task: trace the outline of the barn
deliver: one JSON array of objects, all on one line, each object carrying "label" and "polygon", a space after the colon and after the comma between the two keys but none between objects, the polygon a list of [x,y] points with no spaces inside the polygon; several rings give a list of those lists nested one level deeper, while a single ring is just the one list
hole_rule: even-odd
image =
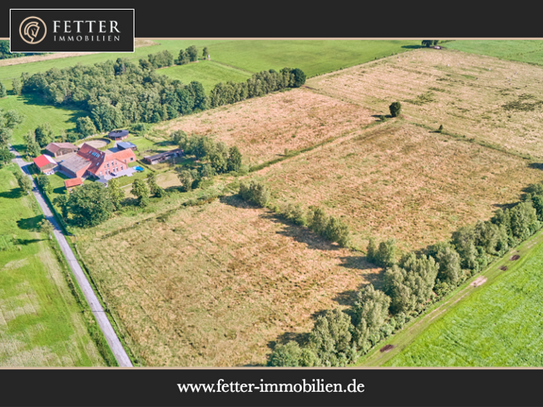
[{"label": "barn", "polygon": [[76,152],[78,151],[78,147],[70,143],[49,143],[45,148],[46,153],[53,157],[57,157],[63,155]]}]

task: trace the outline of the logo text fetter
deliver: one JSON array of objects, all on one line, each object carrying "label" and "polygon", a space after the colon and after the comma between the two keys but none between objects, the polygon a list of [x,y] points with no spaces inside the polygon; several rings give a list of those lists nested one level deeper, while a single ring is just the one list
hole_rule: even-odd
[{"label": "logo text fetter", "polygon": [[[73,25],[71,24],[75,25],[75,29],[77,34],[81,33],[81,27],[86,28],[85,33],[94,33],[93,29],[98,29],[98,33],[111,33],[115,32],[120,33],[119,29],[117,28],[118,22],[114,20],[54,20],[53,23],[54,23],[53,32],[56,34],[62,25],[64,29],[62,33],[72,33]],[[107,31],[107,23],[109,23],[109,31]]]}]

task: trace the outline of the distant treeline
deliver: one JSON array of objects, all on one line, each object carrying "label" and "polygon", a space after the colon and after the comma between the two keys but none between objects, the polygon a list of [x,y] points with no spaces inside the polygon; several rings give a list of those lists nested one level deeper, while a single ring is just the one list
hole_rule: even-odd
[{"label": "distant treeline", "polygon": [[82,137],[98,132],[108,131],[136,123],[155,123],[221,105],[235,102],[285,88],[299,86],[305,82],[305,75],[301,70],[285,68],[279,73],[272,70],[256,73],[243,84],[218,84],[210,97],[206,96],[202,83],[194,81],[186,84],[155,72],[156,68],[167,66],[173,63],[173,55],[167,51],[162,51],[136,63],[124,58],[88,66],[78,65],[63,69],[53,68],[45,72],[31,75],[22,73],[20,83],[15,83],[14,88],[25,94],[34,94],[43,99],[46,103],[59,106],[69,106],[88,111],[92,126],[87,118],[79,118],[77,132]]},{"label": "distant treeline", "polygon": [[377,243],[371,239],[367,251],[368,260],[385,268],[383,290],[376,290],[370,283],[357,293],[354,306],[344,311],[328,310],[318,317],[312,330],[304,341],[279,344],[269,356],[268,366],[345,366],[366,353],[376,344],[404,326],[406,322],[423,312],[427,306],[438,300],[499,257],[535,233],[543,224],[543,184],[537,184],[529,187],[521,202],[510,208],[497,210],[489,221],[478,221],[475,225],[462,227],[453,233],[449,241],[437,243],[419,252],[406,253],[399,258],[394,239]]},{"label": "distant treeline", "polygon": [[9,40],[0,40],[0,59],[6,59],[20,57],[34,55],[40,55],[44,53],[11,53],[10,50],[10,44]]}]

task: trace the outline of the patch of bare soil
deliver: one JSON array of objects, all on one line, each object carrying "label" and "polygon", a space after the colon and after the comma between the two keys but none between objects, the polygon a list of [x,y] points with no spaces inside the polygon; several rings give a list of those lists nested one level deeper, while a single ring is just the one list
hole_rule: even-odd
[{"label": "patch of bare soil", "polygon": [[519,259],[521,257],[518,255],[514,255],[510,257],[510,261],[514,261]]},{"label": "patch of bare soil", "polygon": [[509,268],[506,266],[501,266],[499,269],[503,271],[505,271]]},{"label": "patch of bare soil", "polygon": [[487,281],[487,278],[483,276],[480,276],[474,281],[470,284],[471,286],[476,287],[480,286],[481,285]]},{"label": "patch of bare soil", "polygon": [[387,352],[391,350],[396,347],[393,345],[390,344],[383,346],[380,350],[381,353]]}]

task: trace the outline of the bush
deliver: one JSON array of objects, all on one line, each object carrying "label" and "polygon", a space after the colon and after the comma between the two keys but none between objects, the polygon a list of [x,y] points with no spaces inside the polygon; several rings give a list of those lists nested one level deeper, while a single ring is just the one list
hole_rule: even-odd
[{"label": "bush", "polygon": [[401,111],[401,103],[399,102],[393,102],[389,107],[390,113],[392,117],[396,117],[400,115]]},{"label": "bush", "polygon": [[261,207],[266,207],[269,200],[270,194],[267,188],[262,184],[254,180],[251,180],[250,183],[241,183],[239,191],[239,194],[244,200],[252,202],[256,204]]}]

